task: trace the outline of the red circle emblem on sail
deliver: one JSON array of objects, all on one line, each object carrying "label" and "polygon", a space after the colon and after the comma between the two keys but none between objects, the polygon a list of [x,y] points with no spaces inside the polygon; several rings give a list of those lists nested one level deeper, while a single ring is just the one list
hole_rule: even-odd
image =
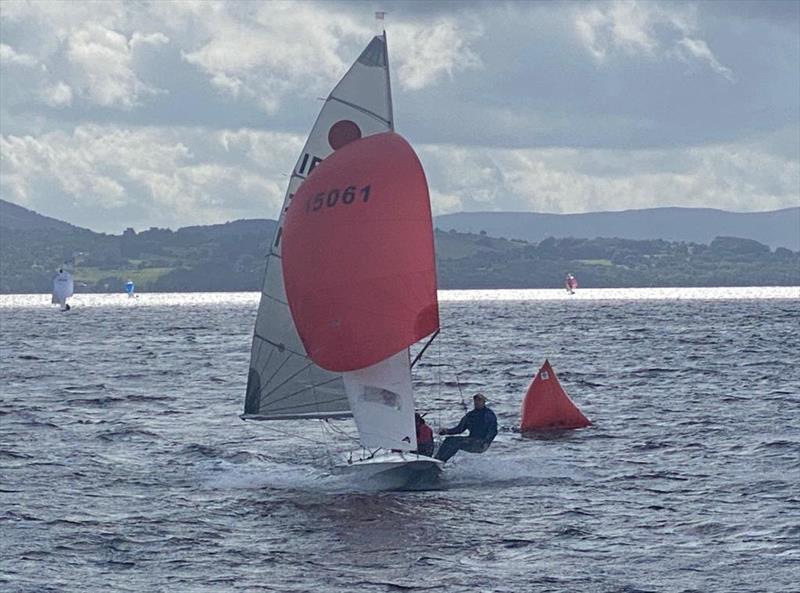
[{"label": "red circle emblem on sail", "polygon": [[349,120],[340,120],[331,126],[328,135],[328,141],[330,146],[336,151],[343,146],[353,141],[361,138],[362,133],[357,124]]},{"label": "red circle emblem on sail", "polygon": [[299,335],[311,359],[324,369],[340,372],[364,368],[395,354],[436,330],[439,325],[432,224],[427,184],[421,164],[410,145],[400,136],[391,132],[371,136],[348,143],[320,163],[295,194],[285,219],[282,250],[283,275],[288,303]]}]

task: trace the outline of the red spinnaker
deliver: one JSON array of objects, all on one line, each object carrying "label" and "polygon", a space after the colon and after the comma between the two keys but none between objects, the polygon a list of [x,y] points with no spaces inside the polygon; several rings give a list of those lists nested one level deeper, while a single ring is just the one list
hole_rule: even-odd
[{"label": "red spinnaker", "polygon": [[439,328],[432,221],[427,183],[422,166],[410,145],[399,135],[389,132],[355,140],[344,145],[318,165],[293,198],[285,219],[282,249],[283,273],[288,303],[300,337],[311,359],[323,369],[341,372],[364,368],[395,354]]},{"label": "red spinnaker", "polygon": [[547,359],[530,385],[522,405],[520,432],[536,430],[569,429],[581,428],[590,426],[591,422],[577,407],[562,388],[549,362]]}]

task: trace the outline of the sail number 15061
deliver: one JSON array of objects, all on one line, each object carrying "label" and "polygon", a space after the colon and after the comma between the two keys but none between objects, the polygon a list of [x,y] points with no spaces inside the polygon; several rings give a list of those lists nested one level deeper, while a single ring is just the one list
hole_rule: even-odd
[{"label": "sail number 15061", "polygon": [[349,205],[355,202],[358,197],[363,203],[367,203],[369,199],[371,186],[369,185],[360,188],[350,185],[343,190],[337,189],[332,189],[328,191],[317,193],[314,197],[309,197],[306,201],[305,209],[307,213],[320,210],[324,207],[331,208],[341,204]]}]

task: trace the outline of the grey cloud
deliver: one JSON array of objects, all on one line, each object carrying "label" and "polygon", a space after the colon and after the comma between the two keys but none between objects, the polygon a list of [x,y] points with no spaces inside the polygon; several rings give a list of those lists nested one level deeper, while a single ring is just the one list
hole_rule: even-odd
[{"label": "grey cloud", "polygon": [[[0,116],[4,144],[2,196],[76,223],[117,232],[116,220],[127,219],[135,226],[171,226],[275,215],[270,205],[279,202],[291,164],[320,107],[317,96],[326,94],[376,29],[371,9],[386,9],[397,129],[422,150],[437,209],[547,209],[561,211],[676,204],[739,208],[758,203],[778,207],[798,202],[800,91],[797,3],[658,2],[655,24],[632,29],[622,46],[607,38],[603,59],[598,60],[576,28],[576,15],[585,10],[609,10],[607,2],[394,2],[372,6],[361,2],[302,2],[294,15],[272,13],[295,5],[245,2],[65,3],[5,3],[0,18],[2,81]],[[110,62],[90,51],[86,62],[69,53],[79,40],[101,52],[111,43]],[[126,149],[107,156],[103,136],[117,139]],[[147,161],[138,149],[163,156],[160,162]],[[170,149],[178,144],[187,150],[179,159]],[[222,90],[224,81],[240,89],[238,94]],[[236,53],[255,39],[258,46]]]}]

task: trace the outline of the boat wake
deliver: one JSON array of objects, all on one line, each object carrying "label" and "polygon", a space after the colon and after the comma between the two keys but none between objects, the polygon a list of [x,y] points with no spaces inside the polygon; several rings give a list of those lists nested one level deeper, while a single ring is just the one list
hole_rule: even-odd
[{"label": "boat wake", "polygon": [[362,493],[388,491],[412,491],[495,488],[499,487],[552,485],[560,481],[571,482],[585,478],[585,471],[571,464],[559,464],[530,455],[509,455],[488,453],[480,455],[462,454],[448,463],[442,473],[421,474],[410,480],[408,475],[389,472],[383,475],[372,475],[361,478],[356,474],[342,472],[340,468],[321,467],[273,460],[252,460],[246,463],[235,463],[217,459],[199,481],[202,488],[214,490],[272,490],[329,493]]},{"label": "boat wake", "polygon": [[584,473],[574,466],[567,464],[558,464],[551,461],[546,461],[530,455],[492,455],[491,451],[478,456],[465,454],[448,463],[442,477],[442,488],[447,489],[472,489],[521,486],[551,485],[556,482],[563,481],[571,482],[576,480]]},{"label": "boat wake", "polygon": [[266,463],[262,461],[239,464],[217,460],[212,468],[208,469],[200,481],[201,487],[214,490],[257,490],[268,489],[273,490],[327,493],[354,493],[377,492],[391,490],[424,490],[438,488],[437,478],[423,475],[412,481],[409,476],[392,474],[364,477],[341,471],[342,468],[318,467],[285,462],[270,461]]},{"label": "boat wake", "polygon": [[261,462],[238,464],[222,461],[215,464],[214,468],[209,470],[205,477],[201,482],[204,487],[209,489],[230,490],[240,489],[245,490],[269,489],[284,490],[335,491],[344,488],[348,481],[345,476],[338,476],[324,469],[306,465],[271,461],[267,463]]}]

